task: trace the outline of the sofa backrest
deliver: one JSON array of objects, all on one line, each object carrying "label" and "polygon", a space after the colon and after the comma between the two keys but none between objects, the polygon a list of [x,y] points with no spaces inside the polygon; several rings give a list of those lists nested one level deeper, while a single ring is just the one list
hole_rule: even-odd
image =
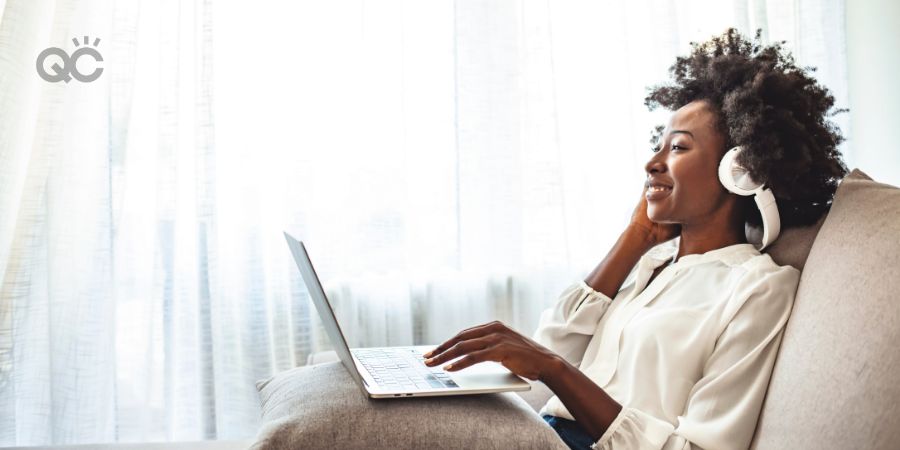
[{"label": "sofa backrest", "polygon": [[805,227],[795,227],[782,230],[778,237],[770,246],[763,250],[763,253],[769,254],[773,261],[780,265],[789,265],[798,269],[802,272],[809,253],[819,231],[827,216],[827,214],[821,217],[815,224]]},{"label": "sofa backrest", "polygon": [[897,375],[900,371],[900,222],[900,188],[876,182],[857,169],[844,179],[837,190],[831,210],[822,223],[805,261],[792,313],[786,327],[751,449],[820,448],[855,448],[880,449],[897,448],[900,437],[900,386]]}]

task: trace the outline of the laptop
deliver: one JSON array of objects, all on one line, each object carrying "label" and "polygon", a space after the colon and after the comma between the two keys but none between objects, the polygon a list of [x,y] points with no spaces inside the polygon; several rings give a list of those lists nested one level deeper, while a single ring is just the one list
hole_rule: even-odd
[{"label": "laptop", "polygon": [[445,372],[440,366],[430,367],[425,365],[423,354],[435,348],[440,344],[403,347],[349,348],[309,257],[304,244],[285,232],[285,238],[328,335],[343,365],[369,398],[386,398],[459,395],[531,390],[531,386],[527,381],[511,372],[501,364],[491,361],[482,362],[454,372]]}]

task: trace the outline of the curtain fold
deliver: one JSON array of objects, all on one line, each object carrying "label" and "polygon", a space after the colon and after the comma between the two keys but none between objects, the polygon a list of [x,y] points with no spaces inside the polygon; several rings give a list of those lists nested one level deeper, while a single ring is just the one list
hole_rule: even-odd
[{"label": "curtain fold", "polygon": [[[305,363],[309,354],[331,348],[281,234],[285,229],[305,241],[351,346],[437,344],[466,327],[499,318],[527,335],[566,285],[595,267],[616,240],[639,198],[652,127],[666,119],[666,112],[648,113],[643,104],[646,87],[664,81],[675,56],[733,24],[750,36],[758,26],[768,41],[785,39],[800,63],[819,67],[818,76],[836,95],[838,107],[847,105],[842,1],[782,1],[496,2],[454,1],[214,2],[210,0],[0,0],[0,349],[0,446],[250,438],[260,426],[255,381]],[[98,36],[104,74],[95,82],[48,83],[35,73],[36,55],[51,45],[73,52],[72,37]],[[834,118],[846,133],[847,118]]]}]

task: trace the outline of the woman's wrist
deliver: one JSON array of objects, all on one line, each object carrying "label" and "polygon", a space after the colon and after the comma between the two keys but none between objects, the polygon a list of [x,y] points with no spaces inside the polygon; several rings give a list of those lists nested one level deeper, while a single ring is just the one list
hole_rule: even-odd
[{"label": "woman's wrist", "polygon": [[555,383],[569,364],[564,358],[555,353],[547,356],[547,361],[542,365],[544,368],[537,379],[549,387],[551,385]]},{"label": "woman's wrist", "polygon": [[630,225],[622,233],[606,257],[585,279],[585,283],[597,291],[611,298],[615,298],[616,294],[629,273],[642,256],[654,245],[652,238],[647,232],[638,226]]},{"label": "woman's wrist", "polygon": [[658,244],[653,238],[651,230],[634,223],[632,223],[627,226],[620,239],[623,239],[632,245],[629,246],[637,249],[642,254]]}]

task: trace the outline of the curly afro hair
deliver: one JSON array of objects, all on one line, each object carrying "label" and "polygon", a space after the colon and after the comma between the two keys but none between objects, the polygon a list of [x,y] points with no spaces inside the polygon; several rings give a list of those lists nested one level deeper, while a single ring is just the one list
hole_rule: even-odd
[{"label": "curly afro hair", "polygon": [[[718,118],[716,127],[725,137],[727,149],[740,144],[743,148],[737,162],[747,169],[752,177],[768,186],[776,197],[782,229],[813,224],[830,208],[837,185],[848,171],[837,148],[844,139],[838,127],[825,118],[848,109],[831,110],[835,98],[808,73],[816,70],[812,67],[798,68],[789,52],[781,48],[786,40],[765,47],[761,43],[761,30],[757,30],[754,43],[743,37],[733,27],[704,43],[691,42],[692,51],[687,57],[678,57],[669,70],[672,79],[669,83],[650,87],[644,103],[651,111],[660,106],[673,111],[693,101],[705,100]],[[751,197],[743,197],[747,223],[753,226],[761,227],[761,217]],[[661,126],[656,128],[652,143],[657,141],[663,130]]]}]

